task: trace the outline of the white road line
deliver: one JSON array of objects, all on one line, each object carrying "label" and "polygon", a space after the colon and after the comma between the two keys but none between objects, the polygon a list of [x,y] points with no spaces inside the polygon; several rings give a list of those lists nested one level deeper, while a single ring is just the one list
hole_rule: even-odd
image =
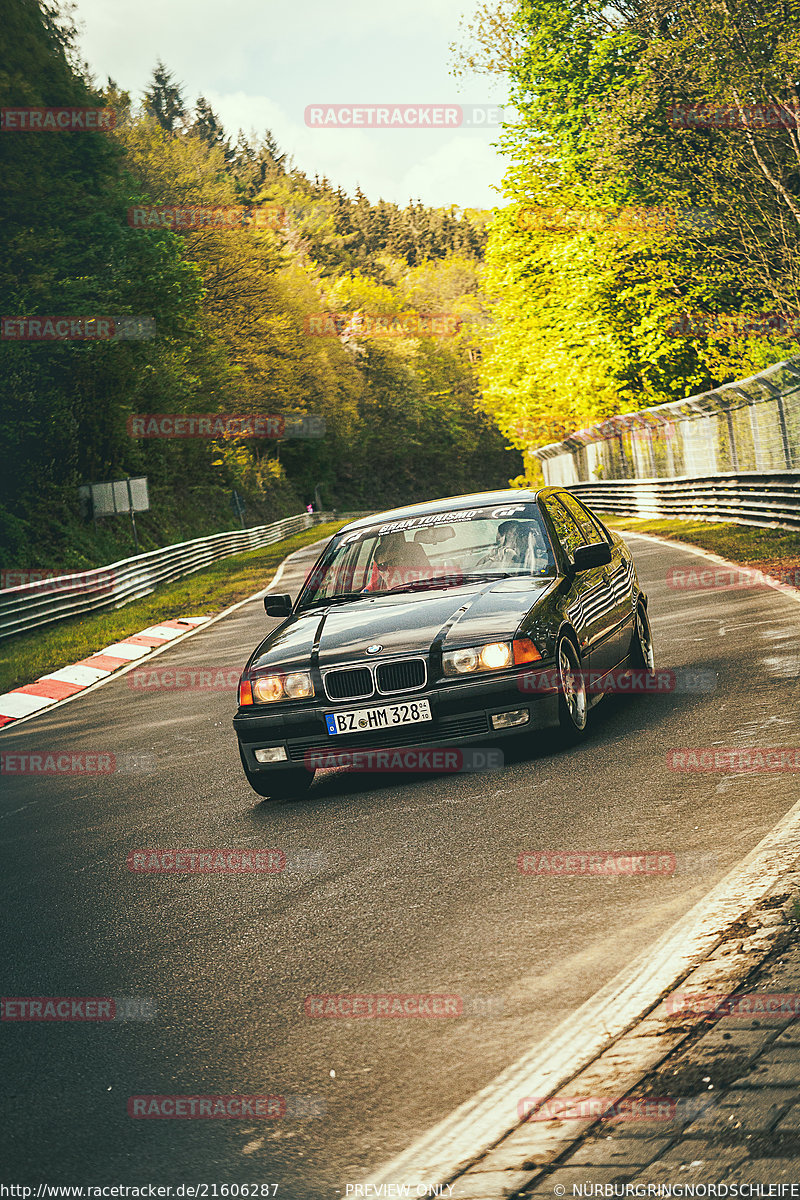
[{"label": "white road line", "polygon": [[0,716],[15,718],[19,719],[36,713],[39,709],[52,705],[52,700],[48,698],[19,692],[10,692],[0,696]]},{"label": "white road line", "polygon": [[[37,704],[35,710],[31,706],[26,713],[5,712],[2,707],[7,697],[0,697],[0,716],[10,716],[18,718],[10,724],[0,727],[0,734],[16,729],[37,715],[41,707],[46,706],[49,713],[140,667],[143,663],[168,650],[179,641],[184,640],[204,631],[245,605],[257,600],[273,589],[282,577],[285,567],[293,557],[330,539],[323,538],[293,552],[281,562],[273,579],[267,587],[230,606],[222,612],[205,620],[203,624],[181,631],[172,627],[156,626],[137,632],[136,636],[143,634],[167,637],[171,640],[147,653],[147,657],[131,663],[112,672],[102,672],[103,677],[91,682],[80,692],[56,702],[42,698],[42,704]],[[61,669],[65,672],[89,669],[101,675],[98,668],[87,668],[77,664]],[[52,677],[60,677],[62,672],[54,672]],[[26,696],[26,700],[36,700],[36,697]]]},{"label": "white road line", "polygon": [[430,1185],[446,1183],[517,1126],[517,1103],[525,1096],[549,1097],[625,1032],[634,1026],[698,964],[736,920],[770,890],[800,854],[800,805],[799,801],[758,846],[682,919],[562,1023],[546,1040],[540,1042],[400,1155],[365,1181],[374,1186],[412,1179]]},{"label": "white road line", "polygon": [[40,677],[43,680],[52,680],[69,683],[85,688],[111,674],[108,670],[76,664]]},{"label": "white road line", "polygon": [[149,653],[152,648],[141,644],[133,643],[122,641],[103,648],[95,653],[99,655],[106,655],[129,660],[133,660],[141,658]]},{"label": "white road line", "polygon": [[[737,564],[710,552],[675,539],[663,539],[654,535],[624,530],[618,530],[620,536],[641,539],[663,547],[672,547],[705,559],[738,572],[747,571],[755,572],[756,568],[749,568],[741,564]],[[748,593],[759,590],[762,586],[779,592],[800,604],[800,589],[764,574],[759,576],[758,587],[743,589],[734,588],[716,589],[670,589],[679,594],[695,594],[704,592],[713,594],[718,590],[741,590]]]}]

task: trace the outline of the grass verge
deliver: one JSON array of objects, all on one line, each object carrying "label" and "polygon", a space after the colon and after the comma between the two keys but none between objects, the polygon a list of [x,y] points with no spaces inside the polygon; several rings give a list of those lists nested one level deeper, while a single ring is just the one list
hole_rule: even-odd
[{"label": "grass verge", "polygon": [[678,540],[689,543],[737,563],[750,567],[795,586],[800,586],[800,532],[795,531],[725,523],[711,523],[697,520],[628,518],[609,513],[600,514],[605,522],[623,534],[627,531],[653,534],[668,540]]},{"label": "grass verge", "polygon": [[0,642],[0,694],[88,656],[104,646],[120,640],[160,621],[182,616],[213,615],[264,587],[274,575],[281,561],[291,552],[333,534],[348,522],[338,521],[315,526],[278,543],[224,559],[187,578],[160,587],[151,595],[118,610],[104,611],[43,627]]}]

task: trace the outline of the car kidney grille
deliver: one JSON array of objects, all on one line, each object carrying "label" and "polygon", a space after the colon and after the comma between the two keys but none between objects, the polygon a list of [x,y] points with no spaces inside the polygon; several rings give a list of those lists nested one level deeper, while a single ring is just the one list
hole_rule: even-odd
[{"label": "car kidney grille", "polygon": [[424,686],[425,680],[425,664],[423,659],[412,659],[390,663],[378,664],[376,673],[379,692],[390,693],[412,690]]},{"label": "car kidney grille", "polygon": [[341,700],[370,697],[373,692],[373,684],[371,672],[367,667],[360,668],[337,670],[326,673],[324,682],[327,694],[331,700]]}]

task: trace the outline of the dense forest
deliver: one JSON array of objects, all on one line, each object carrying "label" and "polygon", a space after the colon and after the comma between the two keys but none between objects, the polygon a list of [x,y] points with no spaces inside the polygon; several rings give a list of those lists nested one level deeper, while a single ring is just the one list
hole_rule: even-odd
[{"label": "dense forest", "polygon": [[[129,538],[125,523],[109,517],[96,532],[79,514],[77,484],[143,473],[150,481],[152,511],[139,520],[146,546],[232,526],[231,492],[244,495],[249,524],[297,510],[318,493],[325,508],[364,509],[524,480],[520,452],[616,413],[701,392],[798,353],[800,204],[800,1],[625,0],[611,9],[600,0],[484,0],[455,49],[455,74],[502,78],[519,116],[503,128],[505,203],[491,212],[375,202],[297,169],[267,130],[258,142],[224,129],[204,96],[190,101],[166,65],[158,62],[144,95],[131,97],[110,80],[99,87],[78,60],[70,21],[46,0],[7,0],[0,36],[0,104],[104,106],[115,114],[114,128],[94,134],[3,133],[0,139],[0,295],[3,315],[145,316],[156,335],[135,340],[26,342],[0,338],[0,546],[7,566],[107,561]],[[266,415],[323,417],[326,435],[312,439],[141,439],[128,435],[128,420],[141,413]],[[176,221],[175,209],[242,216]]]},{"label": "dense forest", "polygon": [[[158,62],[144,96],[131,97],[110,80],[100,88],[77,59],[75,32],[63,11],[41,0],[6,0],[0,38],[0,106],[101,106],[114,112],[113,128],[99,133],[2,132],[0,145],[0,311],[6,317],[145,317],[153,337],[31,341],[0,338],[0,544],[4,566],[79,565],[129,551],[127,521],[108,517],[95,530],[79,513],[78,484],[143,475],[150,481],[151,511],[138,519],[145,547],[237,524],[230,503],[234,490],[244,497],[248,524],[297,511],[318,493],[325,508],[365,509],[505,484],[522,463],[481,407],[477,377],[485,315],[481,291],[488,213],[369,201],[295,168],[267,130],[258,144],[228,133],[202,95],[190,103],[166,65]],[[325,420],[325,435],[317,438],[138,438],[128,433],[134,414],[314,415]],[[375,315],[398,318],[402,336],[370,336],[363,331]],[[332,336],[313,336],[313,316],[337,313]],[[164,217],[166,209],[196,212],[188,221]],[[437,326],[427,315],[447,317]]]},{"label": "dense forest", "polygon": [[552,441],[607,415],[680,398],[744,377],[798,352],[797,330],[800,311],[800,4],[795,0],[672,0],[625,0],[610,7],[600,0],[489,0],[466,25],[455,49],[458,71],[507,79],[519,119],[504,130],[507,202],[490,225],[485,286],[493,322],[486,327],[480,373],[484,401],[514,444],[523,447]]}]

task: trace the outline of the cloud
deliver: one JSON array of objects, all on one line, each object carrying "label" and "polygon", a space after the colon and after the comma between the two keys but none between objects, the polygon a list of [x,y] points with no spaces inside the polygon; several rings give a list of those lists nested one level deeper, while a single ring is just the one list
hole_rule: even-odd
[{"label": "cloud", "polygon": [[456,38],[465,0],[404,0],[396,6],[371,0],[309,0],[299,5],[280,0],[239,0],[225,7],[213,0],[89,0],[78,0],[77,18],[84,24],[80,48],[100,81],[109,75],[138,98],[160,57],[183,85],[190,105],[200,93],[209,100],[233,138],[241,127],[247,136],[270,129],[281,147],[308,176],[324,175],[350,192],[358,183],[371,200],[383,198],[405,205],[411,195],[431,204],[488,205],[494,202],[491,185],[499,183],[503,164],[490,145],[498,130],[454,133],[446,131],[310,129],[304,124],[304,108],[312,103],[502,103],[502,86],[480,79],[463,88],[452,76],[449,44]]}]

